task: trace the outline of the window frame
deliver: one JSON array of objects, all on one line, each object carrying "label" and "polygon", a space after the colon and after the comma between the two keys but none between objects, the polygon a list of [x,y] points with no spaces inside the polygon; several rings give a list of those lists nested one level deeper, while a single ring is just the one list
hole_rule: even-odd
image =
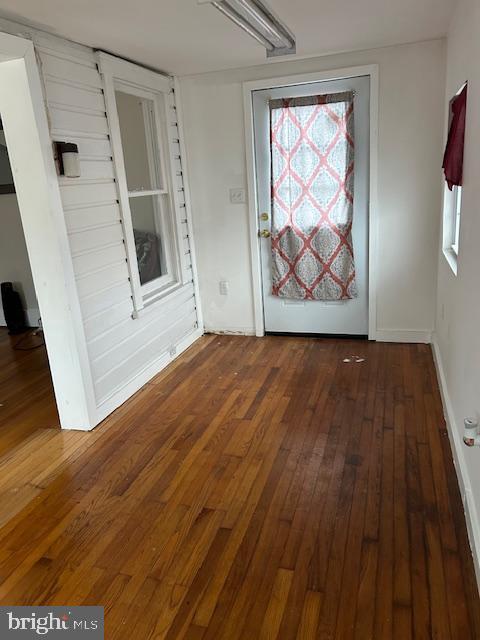
[{"label": "window frame", "polygon": [[[443,238],[442,247],[444,256],[453,272],[455,276],[457,275],[459,250],[460,232],[462,203],[463,187],[454,185],[451,191],[444,179],[443,218]],[[450,129],[452,114],[451,108],[452,102],[463,90],[465,86],[465,82],[460,87],[453,97],[448,101],[448,130]]]},{"label": "window frame", "polygon": [[462,187],[456,186],[450,191],[447,184],[445,182],[444,188],[443,223],[443,253],[454,274],[457,275],[457,266],[459,251],[459,240],[461,217],[462,193]]},{"label": "window frame", "polygon": [[451,214],[452,216],[452,228],[453,232],[452,237],[451,248],[454,253],[458,258],[459,248],[460,222],[461,220],[462,196],[462,187],[456,185],[453,187],[454,197],[453,210]]},{"label": "window frame", "polygon": [[[186,267],[181,242],[182,237],[179,200],[174,178],[173,127],[169,126],[168,118],[169,110],[168,97],[172,90],[170,78],[102,52],[97,52],[98,67],[103,79],[106,112],[109,125],[115,171],[118,187],[119,202],[132,294],[133,310],[132,317],[137,318],[144,308],[174,292],[184,284]],[[161,188],[129,191],[126,174],[120,126],[116,100],[116,91],[127,93],[153,102],[155,142],[151,143],[148,134],[147,122],[144,118],[150,171],[156,170]],[[167,273],[145,284],[141,284],[136,250],[130,200],[136,197],[153,197],[157,199],[155,207],[162,208],[161,197],[167,201],[168,214],[155,215],[155,223],[161,227],[161,237],[167,269]],[[155,156],[158,148],[158,160]]]},{"label": "window frame", "polygon": [[161,104],[158,104],[158,99],[156,94],[130,85],[122,81],[114,81],[114,90],[134,96],[143,100],[143,101],[152,101],[155,121],[151,122],[151,115],[146,112],[146,103],[142,103],[143,116],[145,129],[149,172],[152,186],[158,181],[158,187],[144,190],[139,189],[129,190],[128,185],[128,176],[126,176],[129,209],[132,216],[130,202],[132,198],[154,198],[153,204],[155,211],[154,221],[156,230],[162,241],[162,248],[165,253],[165,261],[167,269],[167,273],[144,284],[140,283],[141,290],[144,301],[150,296],[164,290],[175,283],[177,270],[172,254],[172,237],[171,226],[162,209],[161,198],[165,197],[170,200],[169,178],[167,168],[167,158],[162,140],[162,136],[158,134],[159,125],[165,124],[165,118]]}]

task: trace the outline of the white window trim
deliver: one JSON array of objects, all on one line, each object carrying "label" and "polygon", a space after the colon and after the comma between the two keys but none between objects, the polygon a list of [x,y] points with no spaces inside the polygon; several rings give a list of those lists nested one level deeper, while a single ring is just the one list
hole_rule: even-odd
[{"label": "white window trim", "polygon": [[[169,108],[167,99],[172,90],[172,79],[116,57],[102,52],[97,52],[97,60],[103,82],[106,108],[110,131],[112,149],[118,188],[120,210],[124,231],[124,235],[132,294],[133,308],[132,316],[135,318],[147,307],[175,291],[184,284],[186,267],[181,242],[182,235],[178,194],[174,184],[173,147],[174,143],[173,128],[169,126]],[[128,191],[122,144],[115,95],[116,88],[149,98],[155,97],[156,120],[160,128],[158,149],[161,155],[161,186],[166,188],[142,191],[137,193]],[[171,266],[171,273],[143,285],[140,281],[132,220],[129,201],[131,197],[169,194],[172,224],[168,234],[164,235],[164,250],[170,255],[167,259]],[[158,97],[161,101],[163,113],[158,110]]]},{"label": "white window trim", "polygon": [[[148,299],[150,303],[153,295],[156,300],[159,292],[163,295],[175,287],[178,283],[178,266],[175,262],[175,249],[172,245],[172,230],[163,228],[164,216],[155,215],[155,224],[157,233],[162,240],[162,248],[165,254],[165,262],[167,266],[167,273],[147,283],[141,285],[141,294],[144,305]],[[128,179],[126,176],[130,214],[131,216],[130,200],[137,197],[162,196],[170,196],[172,190],[164,187],[169,186],[169,174],[167,170],[167,159],[161,134],[157,138],[160,160],[159,164],[155,155],[156,146],[147,134],[146,139],[151,185],[159,179],[159,188],[146,190],[128,190]],[[124,92],[137,97],[152,101],[155,111],[155,121],[166,131],[165,113],[161,113],[158,108],[157,93],[141,90],[125,82],[114,82],[114,89]],[[144,108],[144,122],[149,123],[150,119]],[[158,201],[154,202],[155,209],[159,206]],[[173,202],[169,203],[173,209]],[[165,111],[165,103],[162,110]],[[151,127],[147,126],[147,131]]]},{"label": "white window trim", "polygon": [[458,265],[458,257],[459,249],[458,238],[460,223],[460,219],[461,215],[458,210],[459,204],[461,209],[461,200],[462,194],[461,187],[454,187],[452,191],[449,190],[448,185],[444,182],[443,222],[443,240],[442,249],[446,260],[455,275],[457,275]]},{"label": "white window trim", "polygon": [[452,218],[453,234],[451,248],[458,257],[459,249],[459,243],[461,215],[462,201],[462,196],[463,194],[461,186],[457,186],[453,188],[454,192],[454,207],[452,213]]}]

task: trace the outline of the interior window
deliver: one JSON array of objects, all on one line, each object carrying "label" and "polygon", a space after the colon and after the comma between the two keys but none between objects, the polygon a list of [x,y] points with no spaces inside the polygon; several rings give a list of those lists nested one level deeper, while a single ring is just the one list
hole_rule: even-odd
[{"label": "interior window", "polygon": [[100,51],[97,56],[103,81],[106,108],[110,126],[112,148],[118,184],[118,200],[123,228],[133,305],[132,317],[136,318],[143,309],[171,294],[184,283],[186,262],[183,252],[182,201],[181,193],[183,187],[178,186],[178,164],[176,160],[180,145],[177,124],[171,122],[172,99],[172,78],[138,66]]},{"label": "interior window", "polygon": [[128,194],[128,199],[133,231],[138,272],[144,296],[148,296],[174,281],[175,277],[169,244],[169,240],[172,233],[170,200],[162,157],[161,119],[161,106],[156,101],[155,96],[149,97],[146,92],[120,86],[115,88],[115,94]]},{"label": "interior window", "polygon": [[156,189],[160,188],[159,172],[156,163],[159,153],[156,137],[155,114],[153,101],[124,91],[116,90],[115,94],[121,134],[126,175],[129,192],[135,192]]},{"label": "interior window", "polygon": [[463,165],[463,158],[460,158],[458,151],[454,154],[455,161],[453,164],[451,160],[447,170],[446,160],[450,144],[456,145],[455,137],[460,130],[462,136],[461,143],[463,146],[463,138],[464,130],[461,129],[457,122],[452,122],[454,118],[454,110],[456,110],[458,118],[459,108],[456,106],[459,99],[466,99],[466,85],[462,85],[455,95],[450,101],[449,106],[449,137],[444,158],[444,167],[446,182],[444,188],[443,227],[443,251],[446,258],[454,273],[457,274],[457,260],[459,252],[460,228],[461,221],[462,201],[461,172],[457,168],[459,157]]},{"label": "interior window", "polygon": [[459,245],[462,199],[462,187],[454,186],[451,191],[445,184],[444,191],[443,224],[443,253],[455,274],[457,271],[457,259],[459,251]]},{"label": "interior window", "polygon": [[454,195],[454,205],[452,208],[452,217],[454,218],[452,222],[453,240],[451,247],[454,252],[458,255],[459,245],[460,221],[461,215],[462,193],[462,187],[458,186],[453,187]]}]

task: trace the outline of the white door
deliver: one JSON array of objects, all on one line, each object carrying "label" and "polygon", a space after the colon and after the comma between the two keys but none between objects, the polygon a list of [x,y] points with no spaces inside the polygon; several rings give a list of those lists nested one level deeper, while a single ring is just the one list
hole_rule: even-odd
[{"label": "white door", "polygon": [[[255,156],[257,183],[257,212],[259,221],[265,332],[352,335],[368,335],[368,273],[369,149],[369,106],[370,80],[368,76],[331,81],[296,85],[253,92],[254,129],[255,133]],[[272,207],[270,121],[270,101],[274,100],[331,94],[338,94],[345,92],[353,92],[354,124],[354,170],[352,239],[357,296],[350,299],[335,300],[301,299],[272,295],[272,258],[271,223]]]}]

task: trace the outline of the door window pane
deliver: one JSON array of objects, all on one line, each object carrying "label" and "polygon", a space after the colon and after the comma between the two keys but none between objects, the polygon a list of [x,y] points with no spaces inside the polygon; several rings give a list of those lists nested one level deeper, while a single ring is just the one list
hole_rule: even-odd
[{"label": "door window pane", "polygon": [[159,179],[158,162],[159,155],[156,140],[154,104],[151,100],[117,90],[115,92],[123,151],[128,191],[134,191],[160,189]]},{"label": "door window pane", "polygon": [[166,265],[165,254],[162,239],[162,231],[159,227],[160,216],[158,196],[142,196],[130,198],[130,207],[133,225],[138,267],[141,285],[145,284],[166,274]]}]

